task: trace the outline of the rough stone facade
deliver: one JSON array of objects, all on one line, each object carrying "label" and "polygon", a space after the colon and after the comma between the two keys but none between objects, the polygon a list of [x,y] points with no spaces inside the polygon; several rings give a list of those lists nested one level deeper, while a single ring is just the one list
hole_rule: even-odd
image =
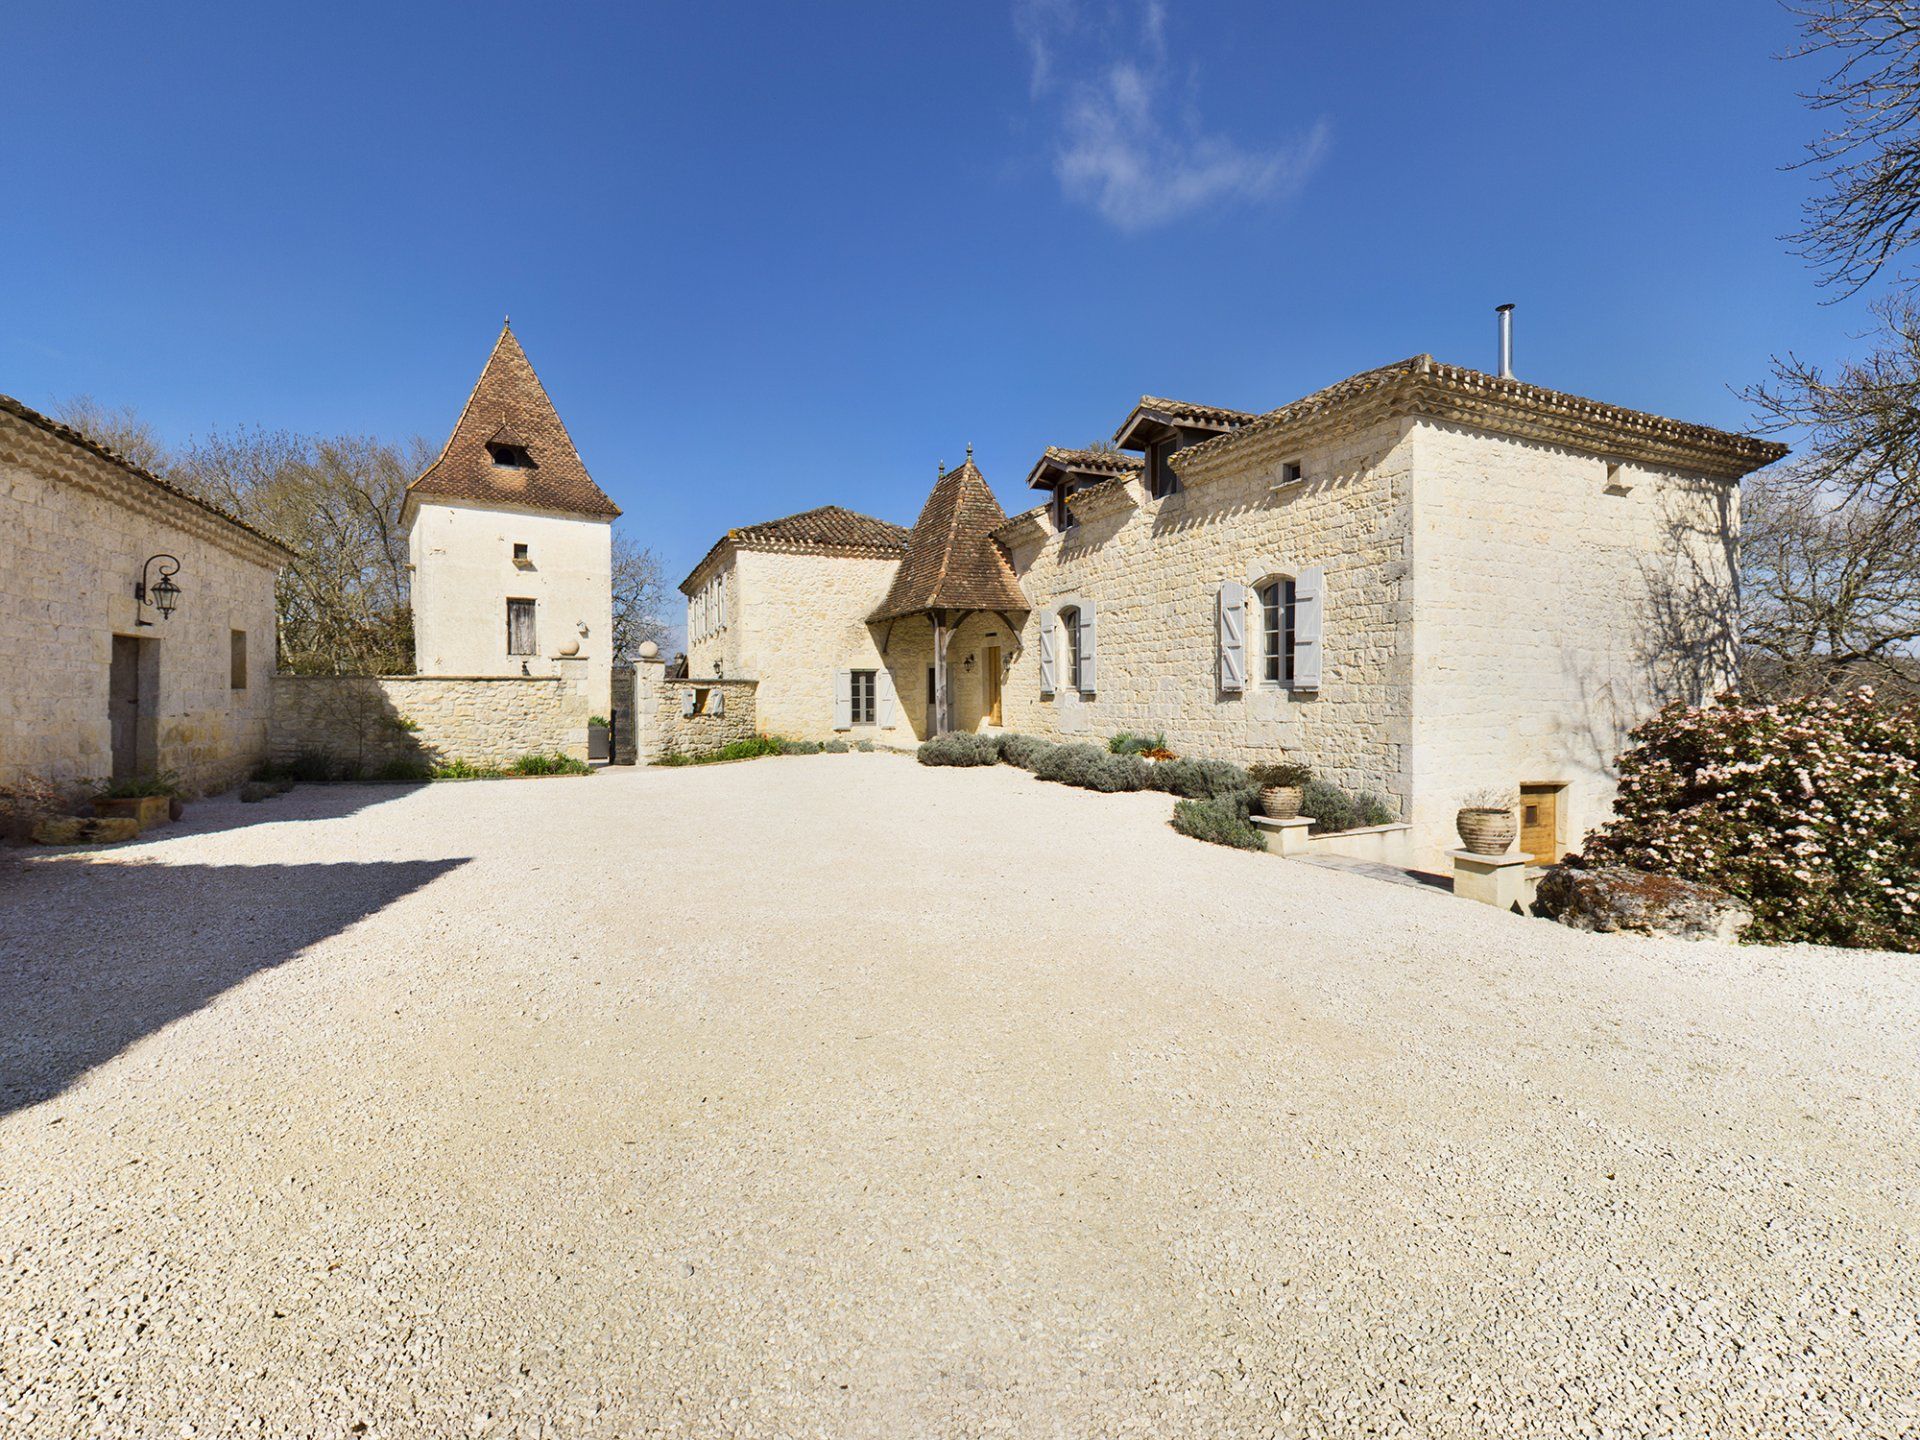
[{"label": "rough stone facade", "polygon": [[[136,772],[175,771],[188,794],[218,792],[240,781],[265,752],[276,647],[275,577],[287,553],[253,533],[91,448],[72,433],[8,402],[0,411],[0,660],[0,784],[37,777],[71,790],[114,773],[112,705],[124,706],[133,738],[132,765]],[[150,555],[177,556],[180,603],[170,619],[138,604],[133,590]],[[116,635],[139,650],[137,700],[112,699],[110,689]]]},{"label": "rough stone facade", "polygon": [[637,716],[634,731],[636,763],[649,764],[669,755],[704,755],[762,732],[757,720],[757,682],[749,679],[666,679],[666,665],[658,659],[638,661],[633,669],[634,703]]},{"label": "rough stone facade", "polygon": [[587,707],[585,661],[561,661],[562,674],[538,677],[456,676],[278,676],[274,686],[271,753],[276,761],[287,762],[304,752],[322,752],[352,771],[372,776],[388,765],[438,765],[457,760],[480,766],[502,766],[533,752],[587,759]]}]

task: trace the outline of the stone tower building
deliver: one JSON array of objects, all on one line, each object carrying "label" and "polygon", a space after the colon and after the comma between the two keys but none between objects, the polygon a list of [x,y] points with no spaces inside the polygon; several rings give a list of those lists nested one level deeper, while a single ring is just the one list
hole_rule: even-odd
[{"label": "stone tower building", "polygon": [[510,327],[505,325],[439,458],[410,485],[406,507],[417,671],[426,675],[498,676],[552,674],[556,658],[585,657],[589,704],[594,714],[607,715],[611,705],[612,623],[611,523],[621,511],[590,477],[546,392]]}]

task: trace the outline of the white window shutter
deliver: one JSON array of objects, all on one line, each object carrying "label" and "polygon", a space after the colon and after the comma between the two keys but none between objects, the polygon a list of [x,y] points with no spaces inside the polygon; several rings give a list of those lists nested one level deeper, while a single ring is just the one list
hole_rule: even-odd
[{"label": "white window shutter", "polygon": [[848,669],[836,671],[834,726],[835,730],[849,730],[852,725],[852,672]]},{"label": "white window shutter", "polygon": [[877,701],[878,723],[881,728],[891,728],[895,726],[896,706],[896,691],[890,670],[881,667],[877,675],[878,700]]},{"label": "white window shutter", "polygon": [[1052,695],[1055,690],[1055,614],[1050,610],[1039,615],[1039,640],[1040,690],[1043,695]]},{"label": "white window shutter", "polygon": [[1079,608],[1078,637],[1080,660],[1080,690],[1083,695],[1093,695],[1097,690],[1095,662],[1096,658],[1096,635],[1095,602],[1089,599],[1082,602]]},{"label": "white window shutter", "polygon": [[713,693],[709,712],[716,716],[723,716],[725,712],[725,694],[723,690],[716,689]]},{"label": "white window shutter", "polygon": [[693,717],[696,712],[696,692],[690,688],[682,692],[681,713],[683,717]]},{"label": "white window shutter", "polygon": [[1295,580],[1295,645],[1293,689],[1318,690],[1321,684],[1322,668],[1322,640],[1325,586],[1324,571],[1318,567],[1301,570]]},{"label": "white window shutter", "polygon": [[1222,584],[1219,594],[1220,687],[1223,691],[1244,692],[1246,681],[1246,587],[1240,580],[1228,580]]}]

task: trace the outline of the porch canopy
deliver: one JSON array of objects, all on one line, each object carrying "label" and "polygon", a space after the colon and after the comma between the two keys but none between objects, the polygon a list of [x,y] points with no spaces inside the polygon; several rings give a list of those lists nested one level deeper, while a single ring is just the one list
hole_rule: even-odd
[{"label": "porch canopy", "polygon": [[869,617],[869,623],[884,627],[880,647],[885,654],[898,621],[925,616],[933,630],[934,712],[929,726],[934,734],[952,729],[952,703],[949,689],[947,646],[953,631],[976,611],[997,614],[1015,635],[1020,628],[1011,617],[1026,614],[1030,608],[1007,557],[990,533],[1007,518],[973,459],[970,445],[964,465],[950,472],[943,468],[911,532],[907,550],[884,602]]}]

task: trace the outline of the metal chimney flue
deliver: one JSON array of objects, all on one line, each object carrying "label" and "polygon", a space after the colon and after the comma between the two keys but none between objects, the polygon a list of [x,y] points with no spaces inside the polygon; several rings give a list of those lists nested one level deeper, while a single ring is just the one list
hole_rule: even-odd
[{"label": "metal chimney flue", "polygon": [[1514,378],[1512,363],[1512,313],[1515,307],[1511,302],[1497,306],[1499,338],[1499,376],[1504,379]]}]

